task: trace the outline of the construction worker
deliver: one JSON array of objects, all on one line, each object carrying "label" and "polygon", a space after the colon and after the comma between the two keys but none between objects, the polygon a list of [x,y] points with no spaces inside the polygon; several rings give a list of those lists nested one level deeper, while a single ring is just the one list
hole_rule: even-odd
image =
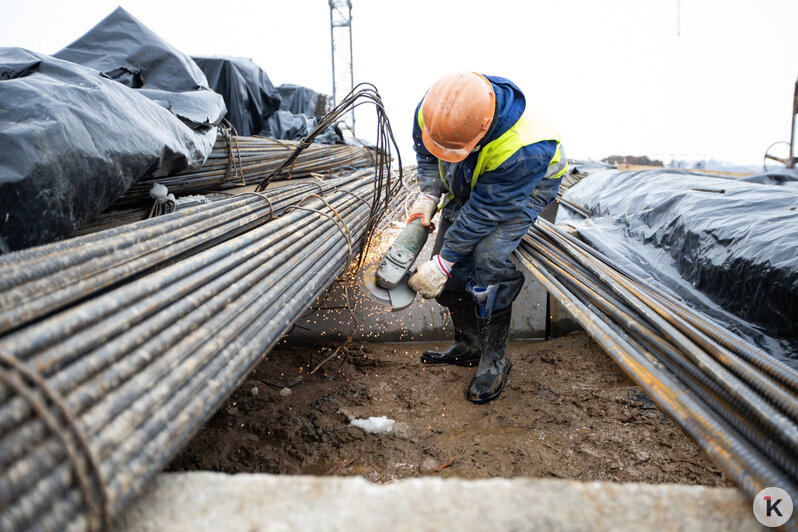
[{"label": "construction worker", "polygon": [[467,398],[476,403],[485,403],[499,396],[504,386],[511,364],[506,352],[512,304],[520,292],[524,279],[511,260],[511,255],[540,212],[555,198],[563,175],[567,172],[566,158],[557,133],[543,116],[528,106],[524,95],[516,85],[504,78],[467,72],[445,75],[431,87],[416,109],[413,133],[421,194],[414,204],[409,221],[419,218],[428,226],[437,209],[442,211],[431,260],[422,264],[409,281],[411,288],[427,299],[434,298],[449,310],[454,327],[454,344],[443,352],[426,351],[421,357],[424,363],[478,366],[467,392]]}]

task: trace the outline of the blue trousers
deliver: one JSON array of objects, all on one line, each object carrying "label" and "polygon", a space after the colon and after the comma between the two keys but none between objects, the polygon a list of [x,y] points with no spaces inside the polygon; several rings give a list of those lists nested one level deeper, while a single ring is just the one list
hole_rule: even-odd
[{"label": "blue trousers", "polygon": [[[517,219],[500,222],[494,231],[480,241],[469,256],[455,264],[442,292],[436,299],[442,305],[448,307],[468,298],[472,298],[476,303],[479,317],[489,319],[494,312],[499,312],[511,308],[513,302],[517,297],[524,283],[524,276],[515,266],[510,257],[541,211],[556,197],[561,179],[541,181],[530,198],[530,206],[534,206]],[[444,210],[439,223],[437,236],[432,255],[438,254],[443,245],[446,231],[454,222],[458,209],[453,211]],[[530,210],[535,214],[528,215]]]}]

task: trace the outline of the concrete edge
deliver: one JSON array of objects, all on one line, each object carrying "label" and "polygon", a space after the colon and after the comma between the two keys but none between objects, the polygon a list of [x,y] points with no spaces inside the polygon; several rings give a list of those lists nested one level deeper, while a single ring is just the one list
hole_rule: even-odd
[{"label": "concrete edge", "polygon": [[714,531],[763,529],[753,516],[751,501],[737,489],[667,484],[584,482],[550,479],[504,479],[470,480],[429,477],[408,479],[387,484],[374,484],[361,477],[327,477],[190,472],[159,474],[148,491],[117,521],[119,531],[304,530],[554,530],[695,530]]}]

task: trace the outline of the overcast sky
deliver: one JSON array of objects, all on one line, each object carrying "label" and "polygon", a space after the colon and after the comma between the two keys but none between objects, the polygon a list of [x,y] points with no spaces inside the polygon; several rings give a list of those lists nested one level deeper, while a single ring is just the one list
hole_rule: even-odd
[{"label": "overcast sky", "polygon": [[[633,154],[664,158],[716,158],[740,164],[760,164],[765,147],[776,140],[788,140],[793,89],[798,70],[798,0],[681,0],[680,36],[677,32],[677,0],[440,1],[404,0],[399,1],[353,0],[354,80],[374,82],[382,94],[404,157],[412,157],[410,132],[413,109],[426,90],[443,72],[471,70],[510,78],[558,124],[569,157],[601,157],[612,154]],[[298,83],[326,93],[331,93],[329,8],[326,0],[193,1],[137,0],[120,4],[170,43],[187,53],[249,56],[265,70],[275,84]],[[0,46],[19,46],[50,54],[72,42],[113,10],[120,2],[99,0],[0,0]],[[358,115],[358,135],[371,136],[365,112]]]}]

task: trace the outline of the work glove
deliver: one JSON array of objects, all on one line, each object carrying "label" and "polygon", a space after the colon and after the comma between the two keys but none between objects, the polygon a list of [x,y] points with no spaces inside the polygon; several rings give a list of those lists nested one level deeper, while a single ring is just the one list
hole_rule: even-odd
[{"label": "work glove", "polygon": [[421,218],[422,223],[425,227],[429,227],[431,223],[431,219],[437,210],[438,203],[438,199],[433,196],[422,193],[418,197],[413,204],[411,208],[411,213],[407,221],[409,223],[417,218]]},{"label": "work glove", "polygon": [[453,263],[441,258],[440,255],[435,255],[431,260],[422,264],[414,275],[409,279],[408,283],[411,289],[418,293],[425,299],[431,299],[437,297],[441,292],[450,275]]}]

